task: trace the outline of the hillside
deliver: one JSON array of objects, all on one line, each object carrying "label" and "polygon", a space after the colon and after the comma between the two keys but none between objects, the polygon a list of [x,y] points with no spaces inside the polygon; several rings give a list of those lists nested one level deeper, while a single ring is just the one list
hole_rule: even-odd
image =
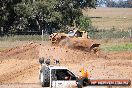
[{"label": "hillside", "polygon": [[117,29],[126,30],[129,28],[132,28],[132,8],[98,8],[94,9],[87,9],[83,10],[83,14],[86,16],[92,17],[92,20],[93,26],[99,27],[97,28],[101,29],[110,29],[114,27]]}]

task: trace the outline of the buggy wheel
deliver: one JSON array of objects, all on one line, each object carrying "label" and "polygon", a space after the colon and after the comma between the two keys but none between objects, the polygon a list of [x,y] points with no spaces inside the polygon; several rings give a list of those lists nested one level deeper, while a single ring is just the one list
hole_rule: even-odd
[{"label": "buggy wheel", "polygon": [[40,75],[41,86],[44,87],[49,87],[50,85],[49,79],[48,78],[47,79],[48,75],[45,75],[44,72],[41,72]]},{"label": "buggy wheel", "polygon": [[44,76],[42,71],[40,74],[40,79],[42,87],[44,87]]}]

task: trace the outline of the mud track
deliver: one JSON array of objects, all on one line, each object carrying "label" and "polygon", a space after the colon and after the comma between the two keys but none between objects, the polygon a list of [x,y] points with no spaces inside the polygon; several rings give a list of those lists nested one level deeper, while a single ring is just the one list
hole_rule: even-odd
[{"label": "mud track", "polygon": [[[22,46],[13,47],[13,48],[5,50],[1,52],[0,53],[0,88],[41,88],[38,77],[39,71],[39,66],[38,59],[41,57],[50,58],[53,63],[54,58],[55,59],[59,59],[61,62],[60,66],[65,66],[72,70],[76,75],[80,75],[79,70],[82,66],[86,66],[85,67],[89,72],[91,78],[98,79],[131,79],[132,81],[132,52],[127,52],[129,51],[123,52],[116,52],[111,53],[101,54],[103,56],[98,56],[94,54],[92,54],[88,52],[78,50],[70,49],[62,47],[53,46],[42,44],[30,42],[28,43],[26,43]],[[131,88],[131,86],[129,87],[111,87],[114,88]]]},{"label": "mud track", "polygon": [[0,64],[1,68],[0,75],[0,82],[1,84],[6,83],[24,83],[22,82],[26,83],[30,81],[27,80],[33,80],[30,78],[34,75],[31,74],[36,72],[36,74],[38,73],[39,65],[37,62],[38,56],[38,51],[37,49],[39,45],[34,43],[35,44],[31,43],[28,43],[30,44],[26,44],[23,46],[18,46],[14,48],[12,48],[8,50],[6,50],[0,53],[0,58],[1,56],[0,62],[1,60]]},{"label": "mud track", "polygon": [[29,73],[30,71],[30,75],[33,71],[33,70],[37,69],[38,64],[34,64],[36,65],[31,65],[22,69],[18,69],[17,71],[12,71],[12,72],[1,75],[0,79],[0,83],[9,82],[12,80],[16,79],[16,78],[25,74],[25,73]]}]

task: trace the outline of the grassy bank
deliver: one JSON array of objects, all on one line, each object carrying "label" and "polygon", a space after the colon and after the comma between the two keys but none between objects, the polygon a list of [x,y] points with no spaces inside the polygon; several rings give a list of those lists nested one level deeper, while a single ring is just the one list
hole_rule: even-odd
[{"label": "grassy bank", "polygon": [[132,43],[120,44],[121,43],[117,44],[106,44],[102,46],[101,47],[102,50],[105,51],[132,51]]}]

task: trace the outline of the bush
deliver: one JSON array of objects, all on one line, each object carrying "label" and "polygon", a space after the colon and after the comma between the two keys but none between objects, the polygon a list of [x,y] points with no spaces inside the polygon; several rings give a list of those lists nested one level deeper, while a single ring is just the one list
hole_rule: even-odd
[{"label": "bush", "polygon": [[79,26],[81,30],[85,31],[89,31],[90,28],[92,23],[89,17],[83,16],[82,15],[79,19]]},{"label": "bush", "polygon": [[129,32],[127,31],[121,30],[123,31],[119,30],[115,30],[114,26],[111,30],[98,30],[98,29],[94,27],[90,29],[92,30],[89,32],[90,37],[96,39],[107,39],[116,38],[120,38],[127,37],[128,39],[129,36]]}]

